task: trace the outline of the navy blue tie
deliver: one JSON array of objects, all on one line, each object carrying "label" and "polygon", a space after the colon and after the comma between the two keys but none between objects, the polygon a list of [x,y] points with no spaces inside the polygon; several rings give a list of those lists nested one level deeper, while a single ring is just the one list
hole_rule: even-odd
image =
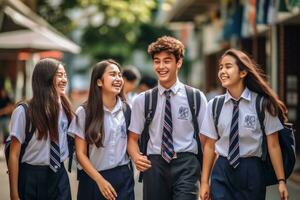
[{"label": "navy blue tie", "polygon": [[231,125],[229,140],[229,145],[228,158],[230,165],[234,168],[235,168],[239,165],[240,161],[239,141],[239,130],[238,126],[239,120],[239,106],[238,108],[239,103],[240,102],[232,99],[233,105],[233,111]]},{"label": "navy blue tie", "polygon": [[50,148],[50,163],[49,167],[50,167],[52,171],[56,173],[61,166],[60,159],[60,149],[59,144],[55,143],[57,142],[51,141]]},{"label": "navy blue tie", "polygon": [[175,156],[176,158],[176,154],[174,150],[172,133],[173,129],[172,122],[172,116],[170,100],[171,90],[168,90],[164,92],[164,93],[166,97],[165,107],[164,120],[163,125],[162,144],[161,149],[162,147],[162,156],[165,160],[165,161],[169,163]]}]

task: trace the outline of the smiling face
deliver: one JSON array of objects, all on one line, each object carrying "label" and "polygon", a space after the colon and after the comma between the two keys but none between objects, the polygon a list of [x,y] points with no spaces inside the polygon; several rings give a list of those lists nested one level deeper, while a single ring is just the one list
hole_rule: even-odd
[{"label": "smiling face", "polygon": [[176,82],[177,78],[177,73],[182,64],[182,58],[177,61],[174,55],[165,51],[161,51],[163,52],[158,53],[153,56],[153,64],[154,70],[158,78],[159,82],[163,87],[168,89],[169,88]]},{"label": "smiling face", "polygon": [[65,93],[68,80],[67,79],[67,75],[63,66],[64,65],[59,64],[59,65],[55,74],[54,79],[54,86],[56,91],[58,95],[59,96],[63,96]]},{"label": "smiling face", "polygon": [[98,79],[97,80],[97,85],[100,87],[102,87],[102,92],[108,94],[114,93],[112,94],[117,95],[121,92],[124,83],[121,72],[117,65],[113,64],[111,64],[107,66],[103,75],[102,78]]},{"label": "smiling face", "polygon": [[247,74],[247,72],[245,71],[241,71],[238,66],[235,58],[229,55],[225,55],[222,59],[219,65],[218,77],[223,87],[230,90],[232,87],[236,87],[244,84],[244,79]]}]

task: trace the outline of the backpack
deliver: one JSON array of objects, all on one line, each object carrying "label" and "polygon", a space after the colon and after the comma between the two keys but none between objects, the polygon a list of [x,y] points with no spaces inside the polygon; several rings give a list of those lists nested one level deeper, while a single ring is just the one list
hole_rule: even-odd
[{"label": "backpack", "polygon": [[[129,105],[125,102],[123,102],[122,109],[125,120],[126,128],[127,132],[127,136],[129,132],[128,128],[130,124],[131,116],[131,109]],[[82,169],[77,168],[77,180],[80,181],[80,177],[82,176],[82,171],[83,173]],[[89,144],[87,144],[87,156],[89,159]],[[130,161],[129,165],[130,165],[131,170],[133,170],[132,162]],[[85,109],[83,110],[86,110],[86,107],[85,106],[81,106]]]},{"label": "backpack", "polygon": [[[21,164],[21,161],[25,152],[26,148],[28,145],[35,131],[35,130],[34,126],[33,128],[29,117],[28,110],[28,105],[25,103],[20,103],[16,106],[22,106],[25,112],[25,119],[26,123],[25,128],[25,140],[21,147],[19,159],[19,164]],[[74,138],[71,136],[67,134],[67,140],[69,152],[68,158],[69,157],[68,167],[68,171],[71,172],[71,168],[73,159],[74,147]],[[11,139],[5,141],[5,156],[7,165],[8,167],[8,163],[10,151]],[[68,126],[70,123],[69,121],[69,123]]]},{"label": "backpack", "polygon": [[[144,128],[140,137],[139,142],[139,146],[140,150],[143,155],[147,155],[147,145],[150,137],[149,134],[149,127],[153,119],[156,109],[158,93],[158,87],[154,87],[154,88],[149,90],[145,92],[145,103],[144,107],[145,113],[145,117]],[[198,135],[199,133],[199,126],[197,121],[197,117],[199,113],[201,104],[201,96],[199,90],[197,90],[187,85],[185,85],[186,95],[187,93],[187,98],[190,110],[192,114],[192,121],[194,129],[194,137],[197,143],[198,152],[197,157],[200,163],[202,163],[203,156],[202,153],[201,143]],[[138,182],[142,182],[143,176],[143,172],[140,172],[139,178]]]},{"label": "backpack", "polygon": [[[25,150],[29,143],[32,137],[35,130],[35,128],[31,127],[31,124],[28,113],[28,105],[25,103],[21,103],[16,106],[22,106],[25,111],[25,119],[26,123],[25,128],[25,140],[23,144],[21,144],[21,148],[19,158],[19,166],[21,163],[21,161],[25,152]],[[9,157],[10,153],[11,139],[7,139],[5,142],[5,157],[7,165],[8,166]]]},{"label": "backpack", "polygon": [[[279,141],[282,153],[283,166],[285,174],[285,179],[287,179],[291,174],[295,165],[296,159],[295,144],[294,129],[292,128],[292,124],[285,123],[283,129],[278,131]],[[256,110],[263,135],[262,148],[262,158],[264,170],[265,180],[265,186],[273,185],[279,183],[276,176],[268,153],[266,137],[264,122],[265,115],[263,107],[263,96],[258,93],[256,100]],[[221,110],[225,100],[225,95],[221,95],[213,99],[212,109],[214,124],[218,133],[217,125]]]},{"label": "backpack", "polygon": [[[295,141],[293,125],[290,123],[284,123],[283,126],[284,128],[278,131],[279,143],[281,148],[283,165],[285,175],[285,179],[289,179],[288,178],[291,174],[294,168],[296,160]],[[258,95],[256,101],[256,108],[258,115],[260,125],[263,132],[262,160],[264,161],[265,179],[266,186],[277,184],[278,182],[271,160],[268,153],[266,137],[264,122],[265,113],[263,107],[263,97],[262,95]]]}]

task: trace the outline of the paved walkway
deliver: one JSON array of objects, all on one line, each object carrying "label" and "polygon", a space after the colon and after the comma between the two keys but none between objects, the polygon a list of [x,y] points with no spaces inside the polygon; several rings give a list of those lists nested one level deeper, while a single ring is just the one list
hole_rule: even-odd
[{"label": "paved walkway", "polygon": [[[0,200],[9,200],[9,186],[8,177],[7,172],[6,174],[7,169],[5,161],[3,154],[3,147],[0,147]],[[297,183],[291,180],[289,181],[288,182],[288,187],[290,195],[290,196],[289,200],[298,200],[300,196],[300,182]],[[72,194],[72,196],[74,200],[76,199],[77,189],[78,183],[76,179],[76,169],[74,169],[69,175],[70,179]],[[277,186],[272,186],[267,189],[267,200],[279,200]],[[136,196],[136,200],[141,200],[142,198],[142,185],[138,182],[135,187]],[[298,159],[299,163],[297,163],[297,165],[295,169],[300,169],[300,159]],[[134,175],[137,177],[137,174]]]}]

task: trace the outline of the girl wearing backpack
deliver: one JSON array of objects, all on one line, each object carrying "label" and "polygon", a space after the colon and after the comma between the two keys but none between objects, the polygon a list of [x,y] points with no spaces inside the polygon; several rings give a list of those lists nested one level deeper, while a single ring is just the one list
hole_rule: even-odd
[{"label": "girl wearing backpack", "polygon": [[[29,200],[33,199],[40,200],[67,200],[71,199],[70,186],[68,176],[63,163],[68,156],[67,133],[68,123],[72,120],[73,114],[70,103],[65,95],[65,91],[67,83],[67,78],[65,70],[62,64],[58,60],[46,58],[39,61],[35,66],[32,77],[32,86],[33,96],[28,102],[28,111],[26,114],[23,106],[17,106],[12,115],[10,125],[10,135],[11,139],[9,159],[8,163],[10,186],[10,195],[12,200]],[[34,131],[31,138],[26,147],[24,154],[21,149],[25,143],[26,133],[25,129],[26,124],[30,124]],[[30,122],[25,121],[30,119]]]},{"label": "girl wearing backpack", "polygon": [[[264,124],[267,137],[267,147],[278,181],[278,188],[281,199],[285,200],[288,199],[288,192],[284,173],[280,146],[278,139],[278,131],[283,128],[281,123],[287,120],[287,109],[283,103],[278,98],[264,79],[262,73],[254,62],[246,54],[241,51],[233,49],[229,49],[224,53],[219,62],[219,68],[218,75],[223,87],[227,90],[224,96],[224,103],[217,122],[215,122],[213,107],[213,99],[209,102],[205,118],[200,131],[207,138],[204,147],[204,156],[201,181],[200,194],[202,200],[210,199],[222,199],[239,200],[243,199],[260,200],[265,199],[266,189],[264,182],[264,173],[261,159],[263,134],[261,129],[256,111],[256,100],[257,94],[263,95],[265,100],[263,105],[265,109],[265,117]],[[209,178],[211,174],[211,188],[209,185]]]},{"label": "girl wearing backpack", "polygon": [[107,199],[112,200],[116,199],[121,200],[134,200],[134,193],[133,189],[134,185],[132,172],[129,165],[130,161],[126,153],[127,143],[127,132],[126,123],[124,115],[124,97],[122,92],[123,82],[120,66],[118,63],[112,60],[104,60],[95,65],[92,72],[88,99],[86,103],[78,108],[76,112],[77,117],[72,122],[68,131],[75,135],[75,142],[77,159],[80,165],[80,173],[77,199],[82,200],[92,200]]}]

